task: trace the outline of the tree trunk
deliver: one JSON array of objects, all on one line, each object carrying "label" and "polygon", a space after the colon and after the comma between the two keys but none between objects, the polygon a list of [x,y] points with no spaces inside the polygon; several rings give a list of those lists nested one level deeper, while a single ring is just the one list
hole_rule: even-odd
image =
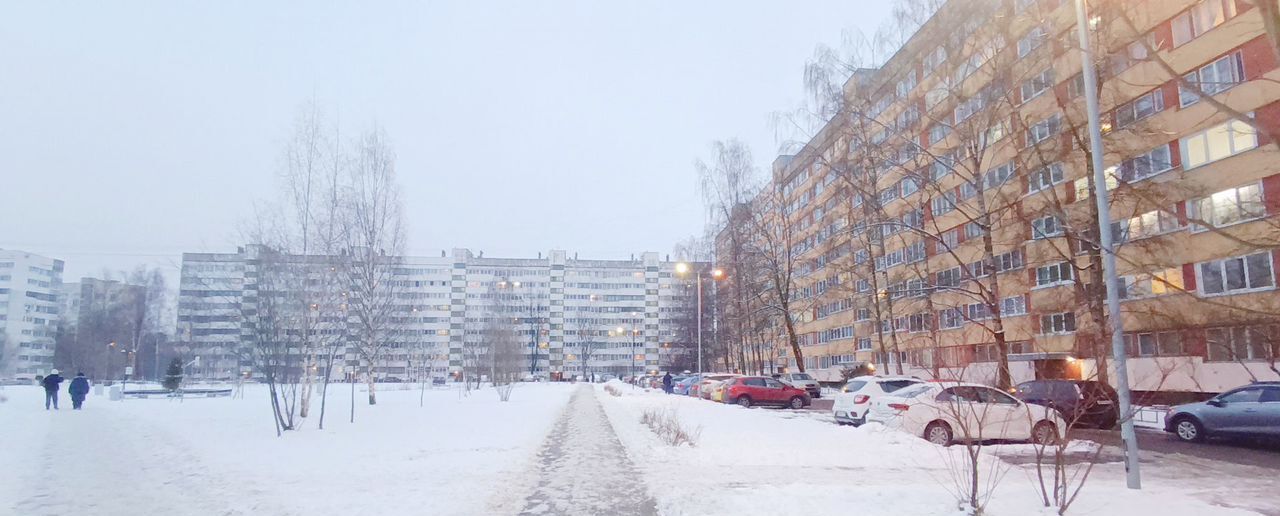
[{"label": "tree trunk", "polygon": [[368,401],[369,405],[376,405],[375,384],[375,378],[373,368],[373,361],[370,359],[370,364],[367,366],[366,371],[368,391]]}]

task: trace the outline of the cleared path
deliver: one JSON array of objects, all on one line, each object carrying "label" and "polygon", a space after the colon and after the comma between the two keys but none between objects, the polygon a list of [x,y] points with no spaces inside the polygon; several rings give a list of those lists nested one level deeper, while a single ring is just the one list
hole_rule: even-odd
[{"label": "cleared path", "polygon": [[533,493],[528,497],[522,515],[656,515],[655,502],[647,493],[642,477],[626,455],[591,386],[583,385],[573,394],[568,406],[553,428],[538,456],[539,481]]}]

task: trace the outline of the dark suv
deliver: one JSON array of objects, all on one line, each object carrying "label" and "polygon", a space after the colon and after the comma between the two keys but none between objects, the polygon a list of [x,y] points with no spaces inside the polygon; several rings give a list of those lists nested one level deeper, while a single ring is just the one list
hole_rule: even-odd
[{"label": "dark suv", "polygon": [[1111,386],[1097,381],[1077,380],[1036,380],[1018,384],[1015,395],[1026,403],[1043,405],[1058,410],[1065,421],[1074,426],[1088,425],[1103,429],[1114,428],[1119,418],[1119,413],[1116,393]]}]

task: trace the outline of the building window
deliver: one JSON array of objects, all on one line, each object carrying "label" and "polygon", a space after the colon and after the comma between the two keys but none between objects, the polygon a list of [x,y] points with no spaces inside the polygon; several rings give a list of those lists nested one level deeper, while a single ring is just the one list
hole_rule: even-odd
[{"label": "building window", "polygon": [[1269,252],[1260,252],[1254,254],[1199,263],[1197,269],[1199,276],[1198,284],[1202,293],[1207,295],[1228,294],[1271,288],[1274,284],[1271,256]]},{"label": "building window", "polygon": [[959,244],[959,238],[960,232],[958,227],[945,232],[940,235],[940,239],[945,249],[955,249]]},{"label": "building window", "polygon": [[1190,218],[1208,224],[1208,228],[1200,223],[1192,224],[1191,228],[1193,232],[1206,231],[1210,227],[1219,228],[1264,217],[1265,213],[1261,184],[1259,182],[1217,192],[1207,197],[1190,201],[1188,205]]},{"label": "building window", "polygon": [[928,134],[928,144],[933,145],[943,140],[950,132],[950,129],[947,125],[939,123],[931,127]]},{"label": "building window", "polygon": [[1015,316],[1024,315],[1027,313],[1026,304],[1026,298],[1021,295],[1017,296],[1007,297],[1001,300],[1001,314],[1004,316]]},{"label": "building window", "polygon": [[1234,0],[1207,0],[1174,18],[1172,23],[1173,45],[1176,47],[1186,43],[1208,31],[1220,25],[1237,14]]},{"label": "building window", "polygon": [[1077,74],[1069,79],[1066,84],[1066,101],[1080,97],[1084,92],[1084,80],[1082,74]]},{"label": "building window", "polygon": [[997,273],[1019,268],[1023,267],[1023,255],[1021,250],[1017,249],[993,257],[995,269]]},{"label": "building window", "polygon": [[904,259],[906,263],[914,263],[922,261],[926,258],[925,245],[924,241],[919,241],[910,245],[903,249]]},{"label": "building window", "polygon": [[[1188,83],[1193,84],[1206,94],[1213,95],[1227,90],[1243,81],[1244,76],[1242,56],[1242,52],[1235,52],[1184,75],[1184,80]],[[1179,82],[1179,91],[1180,107],[1186,107],[1194,104],[1201,99],[1192,89],[1186,88]]]},{"label": "building window", "polygon": [[1207,361],[1250,361],[1271,360],[1280,355],[1280,341],[1278,341],[1276,328],[1260,326],[1242,327],[1213,328],[1206,331]]},{"label": "building window", "polygon": [[962,309],[958,308],[950,308],[939,311],[939,325],[940,329],[952,329],[961,327],[964,322],[964,313]]},{"label": "building window", "polygon": [[922,67],[923,75],[927,77],[933,73],[946,59],[947,55],[946,48],[942,46],[937,47],[931,52],[923,57],[922,62]]},{"label": "building window", "polygon": [[[1094,189],[1090,186],[1089,182],[1092,176],[1085,176],[1074,181],[1074,187],[1077,200],[1083,200],[1092,196]],[[1106,188],[1108,191],[1113,190],[1119,185],[1119,179],[1116,173],[1118,168],[1113,166],[1104,171],[1104,176],[1106,183]]]},{"label": "building window", "polygon": [[1010,161],[991,170],[985,173],[983,179],[983,189],[992,189],[1000,187],[1002,185],[1015,174],[1015,169],[1014,162]]},{"label": "building window", "polygon": [[1041,316],[1041,327],[1040,329],[1042,334],[1061,334],[1074,332],[1076,328],[1075,316],[1073,312],[1063,312],[1061,313],[1047,314]]},{"label": "building window", "polygon": [[1037,287],[1042,287],[1055,285],[1070,282],[1073,278],[1074,268],[1070,262],[1060,262],[1060,263],[1036,268],[1036,283]]},{"label": "building window", "polygon": [[898,97],[906,97],[916,84],[916,74],[914,69],[906,74],[903,79],[896,84],[895,90]]},{"label": "building window", "polygon": [[1176,230],[1180,227],[1177,217],[1171,210],[1153,210],[1131,218],[1113,223],[1113,234],[1116,242],[1123,242],[1151,237]]},{"label": "building window", "polygon": [[1157,89],[1138,97],[1131,101],[1118,107],[1116,111],[1117,127],[1124,127],[1132,123],[1146,118],[1164,110],[1164,99],[1162,90]]},{"label": "building window", "polygon": [[1120,296],[1124,299],[1134,299],[1168,294],[1182,291],[1184,287],[1182,272],[1181,268],[1170,268],[1163,270],[1149,273],[1120,277]]},{"label": "building window", "polygon": [[867,337],[857,338],[857,351],[872,351],[872,342],[871,338]]},{"label": "building window", "polygon": [[1047,189],[1064,181],[1064,171],[1061,163],[1054,163],[1032,172],[1029,176],[1028,181],[1028,193],[1036,192]]},{"label": "building window", "polygon": [[960,285],[963,273],[961,267],[959,266],[937,272],[935,276],[935,286],[940,288],[947,287],[956,287]]},{"label": "building window", "polygon": [[1108,174],[1115,175],[1127,182],[1133,182],[1157,175],[1173,168],[1170,144],[1163,144],[1141,155],[1125,160],[1117,166],[1108,168]]},{"label": "building window", "polygon": [[1243,121],[1233,120],[1218,125],[1201,132],[1180,139],[1183,169],[1190,169],[1250,150],[1257,146],[1257,137],[1255,129]]},{"label": "building window", "polygon": [[859,308],[856,312],[856,321],[865,321],[870,320],[871,317],[869,308]]},{"label": "building window", "polygon": [[1018,41],[1017,45],[1018,57],[1021,58],[1026,56],[1039,47],[1047,40],[1047,31],[1041,26],[1035,26],[1027,34]]},{"label": "building window", "polygon": [[1022,102],[1026,102],[1037,97],[1052,87],[1054,82],[1054,77],[1053,68],[1048,68],[1022,83],[1020,90]]},{"label": "building window", "polygon": [[879,200],[882,206],[898,198],[898,184],[896,183],[884,189],[879,192]]},{"label": "building window", "polygon": [[1046,140],[1058,133],[1061,123],[1061,114],[1054,114],[1054,115],[1031,126],[1026,131],[1027,145],[1029,146],[1037,144]]},{"label": "building window", "polygon": [[932,212],[935,217],[951,212],[956,208],[956,195],[954,191],[949,191],[941,195],[932,199]]},{"label": "building window", "polygon": [[859,279],[856,283],[856,291],[860,293],[865,293],[871,291],[871,285],[869,279]]},{"label": "building window", "polygon": [[1057,237],[1063,235],[1064,229],[1058,217],[1051,215],[1040,217],[1032,220],[1033,238],[1037,240]]},{"label": "building window", "polygon": [[1153,332],[1129,333],[1124,336],[1126,350],[1128,355],[1145,357],[1154,356],[1180,356],[1185,354],[1180,332],[1168,331],[1170,332]]}]

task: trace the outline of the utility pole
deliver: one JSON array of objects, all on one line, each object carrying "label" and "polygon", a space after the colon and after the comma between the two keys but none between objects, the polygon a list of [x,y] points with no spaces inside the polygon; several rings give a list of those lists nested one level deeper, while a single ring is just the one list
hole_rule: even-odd
[{"label": "utility pole", "polygon": [[1121,315],[1116,266],[1115,250],[1109,206],[1109,196],[1103,164],[1103,145],[1101,137],[1097,76],[1090,46],[1090,24],[1084,0],[1075,0],[1075,7],[1083,66],[1083,77],[1089,129],[1091,158],[1098,215],[1099,244],[1102,252],[1105,286],[1111,331],[1111,339],[1116,386],[1121,419],[1121,434],[1125,447],[1125,466],[1128,489],[1140,489],[1141,485],[1136,434],[1133,421],[1133,409],[1126,362],[1126,353],[1123,339],[1124,327]]}]

